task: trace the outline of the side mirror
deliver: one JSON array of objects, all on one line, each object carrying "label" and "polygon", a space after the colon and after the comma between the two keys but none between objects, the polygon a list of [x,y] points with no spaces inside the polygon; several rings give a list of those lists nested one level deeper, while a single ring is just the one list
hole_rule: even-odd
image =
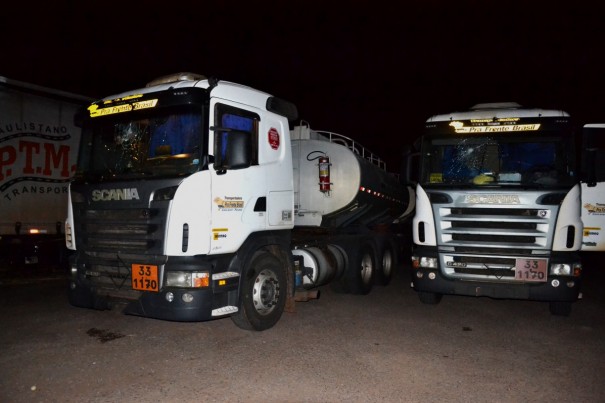
[{"label": "side mirror", "polygon": [[582,150],[582,170],[585,182],[590,186],[594,186],[599,182],[605,182],[605,164],[602,163],[605,161],[605,124],[586,124],[583,129]]},{"label": "side mirror", "polygon": [[402,184],[409,185],[414,185],[418,182],[419,178],[419,174],[420,152],[414,152],[410,147],[406,147],[406,148],[402,154],[402,161],[400,171],[400,179]]},{"label": "side mirror", "polygon": [[224,173],[229,169],[241,169],[249,167],[251,163],[252,146],[250,133],[242,131],[232,130],[220,130],[215,132],[214,145],[214,169],[219,173]]}]

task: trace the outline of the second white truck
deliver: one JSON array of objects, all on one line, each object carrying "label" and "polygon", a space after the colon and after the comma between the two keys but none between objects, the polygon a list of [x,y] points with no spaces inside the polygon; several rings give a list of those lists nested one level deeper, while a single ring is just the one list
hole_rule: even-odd
[{"label": "second white truck", "polygon": [[201,321],[230,316],[236,325],[244,329],[263,330],[274,326],[286,309],[293,310],[295,301],[316,297],[318,286],[330,284],[339,291],[366,295],[374,284],[388,285],[400,257],[400,223],[410,216],[414,203],[413,190],[401,185],[398,178],[386,171],[384,162],[352,139],[334,133],[311,130],[307,124],[290,127],[297,118],[296,106],[263,92],[241,85],[184,73],[154,81],[145,87],[112,96],[91,104],[80,120],[84,132],[76,176],[70,187],[69,215],[66,223],[67,245],[72,251],[69,299],[74,306],[105,309],[115,300],[127,301],[125,313],[175,321]]},{"label": "second white truck", "polygon": [[[445,294],[548,301],[552,315],[569,315],[572,304],[581,296],[582,268],[580,250],[605,251],[605,174],[602,163],[604,138],[602,125],[589,125],[584,130],[584,139],[580,142],[579,129],[564,110],[525,108],[515,103],[479,104],[469,110],[432,116],[427,120],[425,132],[418,142],[418,171],[416,212],[413,221],[413,254],[412,285],[423,303],[437,304]],[[576,147],[579,143],[582,167],[577,162]]]}]

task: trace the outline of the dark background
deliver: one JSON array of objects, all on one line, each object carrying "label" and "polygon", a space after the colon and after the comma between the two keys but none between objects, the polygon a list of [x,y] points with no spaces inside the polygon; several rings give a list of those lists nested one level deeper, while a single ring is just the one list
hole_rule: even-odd
[{"label": "dark background", "polygon": [[0,19],[0,45],[4,55],[0,64],[0,76],[97,98],[142,86],[155,77],[177,72],[190,71],[251,86],[296,103],[300,116],[315,129],[337,132],[357,140],[387,161],[389,170],[398,171],[401,150],[418,136],[426,119],[433,114],[466,109],[476,103],[514,101],[526,106],[564,109],[580,122],[605,121],[604,97],[605,8],[594,2],[552,2],[424,1],[420,2],[374,1],[319,2],[311,1],[215,2],[64,1],[42,3],[23,1],[2,6]]}]

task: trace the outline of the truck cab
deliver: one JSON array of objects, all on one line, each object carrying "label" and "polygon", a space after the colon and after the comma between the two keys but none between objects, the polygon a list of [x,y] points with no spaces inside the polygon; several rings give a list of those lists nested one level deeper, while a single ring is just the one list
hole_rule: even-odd
[{"label": "truck cab", "polygon": [[433,116],[427,120],[424,134],[419,141],[417,190],[416,212],[413,222],[413,266],[412,285],[423,303],[437,304],[444,295],[462,295],[547,301],[553,315],[569,315],[572,303],[580,297],[582,264],[579,253],[583,246],[586,225],[580,213],[581,198],[585,188],[576,158],[577,129],[566,111],[522,107],[515,103],[478,104],[468,111]]},{"label": "truck cab", "polygon": [[388,225],[404,216],[409,198],[395,176],[388,173],[381,159],[345,136],[311,130],[308,125],[294,126],[298,111],[293,104],[251,87],[189,73],[181,73],[149,82],[148,86],[110,96],[89,105],[77,119],[83,130],[76,174],[70,185],[66,237],[67,247],[71,249],[69,299],[73,306],[108,309],[117,301],[125,302],[124,313],[174,321],[201,321],[230,317],[238,327],[250,330],[265,330],[276,324],[285,309],[292,310],[295,299],[314,297],[310,290],[329,283],[338,283],[343,292],[367,294],[375,282],[385,286],[392,276],[397,249]]}]

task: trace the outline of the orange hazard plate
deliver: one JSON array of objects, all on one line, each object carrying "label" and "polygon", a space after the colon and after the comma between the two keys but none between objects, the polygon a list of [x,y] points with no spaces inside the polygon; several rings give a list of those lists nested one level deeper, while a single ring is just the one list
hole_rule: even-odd
[{"label": "orange hazard plate", "polygon": [[145,291],[159,292],[158,269],[158,265],[132,264],[131,267],[132,289],[136,290]]}]

